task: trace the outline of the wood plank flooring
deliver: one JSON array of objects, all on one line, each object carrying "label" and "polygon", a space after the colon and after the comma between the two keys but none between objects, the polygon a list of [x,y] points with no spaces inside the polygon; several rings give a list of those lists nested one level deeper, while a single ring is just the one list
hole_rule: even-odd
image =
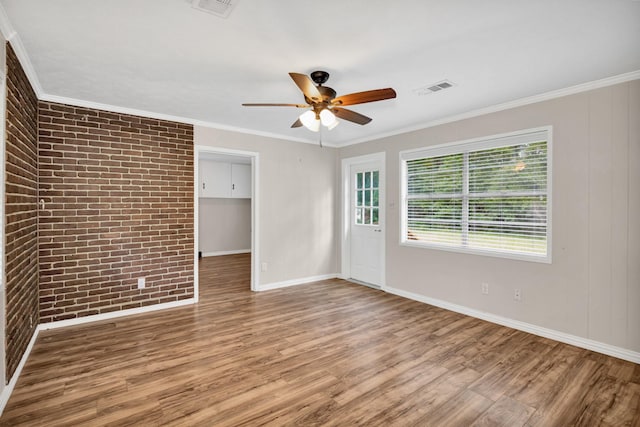
[{"label": "wood plank flooring", "polygon": [[260,293],[249,292],[249,255],[205,258],[200,264],[201,302],[197,305],[41,333],[0,421],[1,426],[156,426],[318,425],[337,426],[640,426],[640,366],[339,280],[332,280]]}]

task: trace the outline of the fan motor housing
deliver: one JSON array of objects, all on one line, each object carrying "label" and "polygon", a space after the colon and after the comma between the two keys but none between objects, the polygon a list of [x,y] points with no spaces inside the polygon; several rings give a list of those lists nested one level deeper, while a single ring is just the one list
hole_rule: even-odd
[{"label": "fan motor housing", "polygon": [[329,87],[324,86],[320,86],[317,88],[323,98],[323,101],[327,102],[333,100],[336,96],[336,91],[333,89]]},{"label": "fan motor housing", "polygon": [[330,105],[332,100],[337,96],[336,91],[330,87],[324,86],[318,86],[317,88],[320,93],[322,97],[322,101],[314,101],[305,96],[305,101],[309,104],[313,106],[317,106],[321,107]]}]

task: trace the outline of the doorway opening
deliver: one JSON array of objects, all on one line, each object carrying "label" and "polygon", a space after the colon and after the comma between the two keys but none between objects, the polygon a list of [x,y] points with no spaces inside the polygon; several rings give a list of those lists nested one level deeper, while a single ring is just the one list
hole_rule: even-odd
[{"label": "doorway opening", "polygon": [[200,294],[199,272],[200,260],[221,257],[215,262],[208,262],[215,268],[222,268],[225,260],[250,266],[250,288],[255,292],[258,281],[259,267],[259,257],[257,240],[258,232],[257,215],[259,203],[258,177],[258,153],[196,145],[194,153],[194,298],[198,302]]},{"label": "doorway opening", "polygon": [[342,277],[347,280],[373,287],[384,289],[385,285],[385,225],[386,221],[385,200],[385,152],[342,159],[342,214],[341,265]]}]

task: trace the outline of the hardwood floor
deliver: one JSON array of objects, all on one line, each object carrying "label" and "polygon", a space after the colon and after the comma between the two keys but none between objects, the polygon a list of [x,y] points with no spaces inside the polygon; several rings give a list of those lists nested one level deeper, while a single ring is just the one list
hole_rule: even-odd
[{"label": "hardwood floor", "polygon": [[250,293],[247,254],[202,259],[200,268],[201,302],[197,305],[44,332],[40,335],[0,421],[3,426],[135,425],[204,426],[266,425],[477,426],[640,426],[640,366],[339,280],[332,280],[260,293]]}]

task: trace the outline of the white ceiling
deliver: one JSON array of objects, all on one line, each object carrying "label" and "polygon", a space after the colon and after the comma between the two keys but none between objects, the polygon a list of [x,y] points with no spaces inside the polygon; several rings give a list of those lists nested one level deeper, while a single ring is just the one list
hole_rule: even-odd
[{"label": "white ceiling", "polygon": [[[287,73],[326,70],[332,74],[326,85],[343,94],[392,86],[398,93],[397,99],[349,107],[374,119],[365,127],[346,122],[322,136],[325,143],[339,145],[395,133],[468,112],[580,84],[640,70],[640,0],[456,0],[452,1],[420,0],[389,1],[373,0],[240,0],[227,19],[193,9],[187,0],[0,0],[10,23],[21,41],[46,98],[60,97],[172,116],[226,128],[296,140],[317,141],[318,135],[303,128],[289,129],[302,110],[291,108],[241,107],[242,102],[302,103],[304,98]],[[413,90],[445,79],[457,83],[453,89],[418,97]]]}]

